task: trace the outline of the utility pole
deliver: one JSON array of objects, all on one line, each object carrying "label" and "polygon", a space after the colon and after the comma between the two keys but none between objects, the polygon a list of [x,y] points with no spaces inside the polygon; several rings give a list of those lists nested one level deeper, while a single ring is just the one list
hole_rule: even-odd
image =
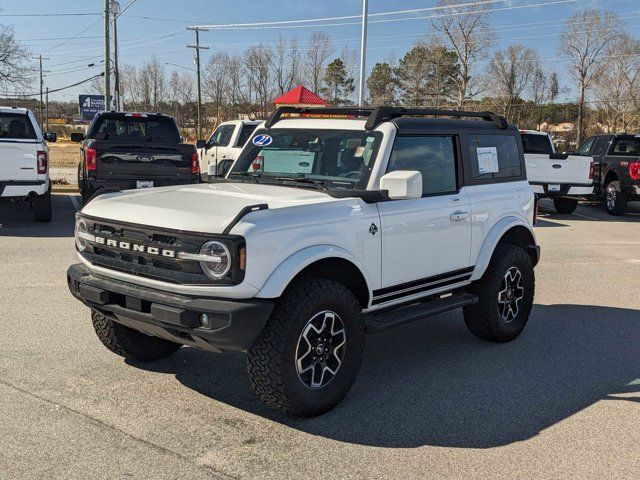
[{"label": "utility pole", "polygon": [[116,0],[112,0],[111,6],[113,18],[113,26],[114,48],[114,94],[116,110],[121,110],[124,108],[121,104],[120,92],[119,71],[118,46],[117,21],[117,18],[120,13],[120,5]]},{"label": "utility pole", "polygon": [[368,20],[368,0],[363,0],[362,17],[362,28],[360,64],[359,93],[359,101],[358,99],[359,106],[363,106],[364,104],[365,81],[366,59],[367,26]]},{"label": "utility pole", "polygon": [[45,132],[49,132],[49,87],[46,88],[45,105]]},{"label": "utility pole", "polygon": [[105,57],[104,80],[104,107],[106,111],[110,111],[110,33],[110,24],[111,20],[110,15],[110,8],[111,0],[104,0],[104,41]]},{"label": "utility pole", "polygon": [[196,41],[195,45],[187,45],[187,48],[192,48],[196,50],[195,59],[197,74],[197,138],[202,139],[201,116],[202,103],[201,94],[201,79],[200,56],[200,49],[209,49],[209,46],[201,46],[199,42],[199,31],[208,31],[208,29],[199,27],[188,27],[187,30],[195,31],[195,37]]},{"label": "utility pole", "polygon": [[39,119],[40,125],[43,125],[43,91],[44,87],[43,78],[43,60],[49,60],[49,58],[39,55],[39,72],[40,78],[39,76],[40,84],[40,102],[38,111],[39,113]]}]

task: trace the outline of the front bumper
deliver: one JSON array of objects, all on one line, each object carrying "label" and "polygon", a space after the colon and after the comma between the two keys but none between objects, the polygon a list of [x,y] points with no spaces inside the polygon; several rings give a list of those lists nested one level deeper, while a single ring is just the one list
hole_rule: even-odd
[{"label": "front bumper", "polygon": [[[274,302],[270,300],[254,299],[244,300],[208,299],[170,293],[94,275],[83,264],[76,264],[69,267],[67,274],[68,287],[73,296],[88,306],[116,322],[150,335],[162,338],[182,344],[213,351],[245,351],[249,349],[264,327],[274,307]],[[202,313],[209,317],[209,324],[206,328],[201,326],[200,320]]]}]

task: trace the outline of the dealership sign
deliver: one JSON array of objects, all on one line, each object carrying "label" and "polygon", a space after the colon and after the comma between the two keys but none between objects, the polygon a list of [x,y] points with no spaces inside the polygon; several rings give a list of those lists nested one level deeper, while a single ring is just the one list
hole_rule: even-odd
[{"label": "dealership sign", "polygon": [[79,108],[81,117],[85,119],[92,119],[95,115],[97,113],[105,110],[104,99],[104,95],[79,95]]}]

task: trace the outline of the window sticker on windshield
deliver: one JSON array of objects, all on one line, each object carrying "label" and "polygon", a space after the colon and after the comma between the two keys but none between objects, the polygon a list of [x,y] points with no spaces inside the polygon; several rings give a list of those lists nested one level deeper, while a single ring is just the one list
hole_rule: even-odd
[{"label": "window sticker on windshield", "polygon": [[477,155],[479,174],[481,175],[491,173],[497,173],[499,170],[498,158],[497,151],[497,147],[477,147]]},{"label": "window sticker on windshield", "polygon": [[358,146],[355,151],[354,156],[355,157],[362,157],[365,150],[365,146]]},{"label": "window sticker on windshield", "polygon": [[274,139],[270,136],[265,134],[259,134],[261,135],[257,135],[253,138],[252,143],[257,146],[267,146],[271,144],[273,140]]}]

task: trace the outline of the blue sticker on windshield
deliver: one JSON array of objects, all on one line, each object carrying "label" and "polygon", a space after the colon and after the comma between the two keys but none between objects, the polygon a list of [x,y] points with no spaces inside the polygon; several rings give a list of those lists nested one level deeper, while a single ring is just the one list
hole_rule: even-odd
[{"label": "blue sticker on windshield", "polygon": [[257,146],[267,146],[271,144],[273,140],[274,139],[270,136],[265,134],[262,134],[255,136],[252,141],[253,144]]}]

